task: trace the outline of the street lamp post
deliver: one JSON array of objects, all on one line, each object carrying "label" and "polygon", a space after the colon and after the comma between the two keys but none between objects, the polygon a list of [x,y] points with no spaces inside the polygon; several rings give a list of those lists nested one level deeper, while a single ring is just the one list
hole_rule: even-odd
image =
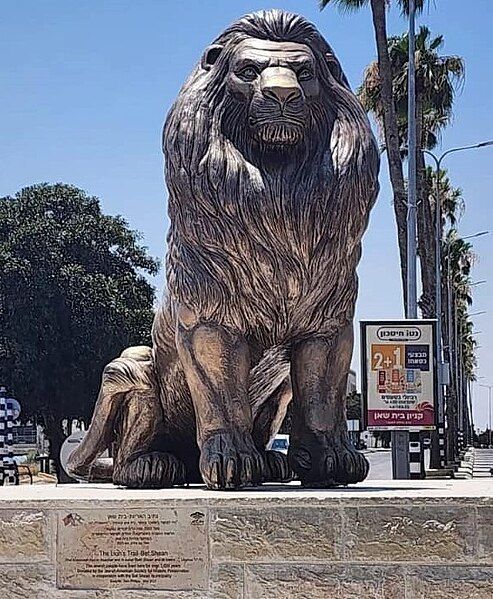
[{"label": "street lamp post", "polygon": [[490,449],[492,446],[492,393],[493,385],[485,385],[481,384],[480,386],[488,389],[488,420],[489,438],[489,442],[488,444]]},{"label": "street lamp post", "polygon": [[[442,325],[441,255],[442,233],[442,216],[440,192],[440,171],[442,162],[446,156],[452,153],[489,146],[493,145],[493,140],[470,145],[452,148],[444,152],[438,157],[429,150],[423,150],[423,152],[432,158],[435,163],[435,276],[436,283],[435,298],[435,312],[437,319],[437,329],[436,350],[438,370],[438,395],[437,399],[438,409],[438,428],[439,446],[444,449],[440,450],[440,467],[445,467],[445,407],[443,390],[444,378],[443,342]],[[449,360],[450,358],[450,320],[449,322]],[[447,251],[447,269],[449,272],[449,257]],[[448,298],[450,302],[450,292]]]},{"label": "street lamp post", "polygon": [[[405,317],[409,319],[417,318],[416,238],[417,220],[417,176],[416,153],[417,147],[416,114],[416,90],[415,39],[415,21],[416,9],[415,0],[409,0],[408,5],[409,24],[408,33],[408,92],[407,96],[408,104],[408,183],[407,206],[407,240],[406,247],[407,259],[406,263],[407,271],[406,290],[407,301]],[[394,429],[391,433],[392,463],[392,475],[394,479],[410,479],[410,455],[409,448],[411,439],[408,431]]]},{"label": "street lamp post", "polygon": [[409,0],[409,23],[408,46],[408,200],[407,225],[407,318],[417,319],[417,280],[416,271],[417,267],[416,258],[417,198],[417,174],[416,153],[417,149],[416,126],[416,91],[415,87],[416,81],[415,48],[415,0]]},{"label": "street lamp post", "polygon": [[[409,16],[408,47],[408,192],[407,215],[407,276],[406,287],[407,303],[405,316],[409,319],[417,318],[416,238],[417,222],[417,169],[416,160],[417,156],[416,115],[416,92],[415,85],[416,81],[415,48],[415,17],[416,9],[415,0],[409,0],[408,12]],[[410,442],[417,442],[412,433],[400,430],[393,430],[391,435],[393,479],[410,479]]]}]

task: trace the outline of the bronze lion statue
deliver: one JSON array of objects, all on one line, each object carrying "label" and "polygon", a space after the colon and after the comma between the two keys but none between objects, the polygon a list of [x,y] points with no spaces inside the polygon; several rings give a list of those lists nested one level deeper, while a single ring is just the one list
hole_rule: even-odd
[{"label": "bronze lion statue", "polygon": [[[333,51],[314,26],[298,15],[272,10],[247,15],[228,27],[204,52],[202,59],[185,83],[165,122],[163,141],[170,221],[167,261],[167,295],[155,318],[152,347],[130,348],[105,368],[100,393],[89,432],[70,459],[69,469],[75,476],[96,480],[107,479],[126,487],[157,488],[204,481],[210,489],[239,488],[267,481],[287,481],[294,473],[306,487],[328,487],[362,481],[368,473],[368,462],[348,441],[345,413],[346,382],[353,348],[353,319],[357,294],[356,268],[361,255],[361,240],[378,191],[379,153],[365,113],[351,90]],[[290,403],[291,436],[288,456],[267,449],[280,426]],[[110,444],[115,448],[112,463],[97,458]]]}]

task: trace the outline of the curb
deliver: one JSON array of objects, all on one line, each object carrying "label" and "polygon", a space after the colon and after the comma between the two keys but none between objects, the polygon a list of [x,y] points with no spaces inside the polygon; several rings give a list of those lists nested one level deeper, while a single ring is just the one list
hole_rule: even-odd
[{"label": "curb", "polygon": [[473,448],[468,448],[465,452],[454,478],[461,479],[469,479],[473,478],[474,462],[474,457],[475,457]]}]

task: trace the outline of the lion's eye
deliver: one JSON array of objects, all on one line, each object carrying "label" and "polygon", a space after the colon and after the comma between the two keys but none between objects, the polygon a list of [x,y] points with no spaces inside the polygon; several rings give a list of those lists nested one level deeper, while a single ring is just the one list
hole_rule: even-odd
[{"label": "lion's eye", "polygon": [[310,69],[306,68],[301,69],[298,74],[298,79],[301,81],[305,81],[309,80],[313,78],[313,73]]},{"label": "lion's eye", "polygon": [[246,81],[252,81],[256,78],[258,74],[257,70],[253,67],[249,66],[250,67],[246,67],[238,72],[237,76]]}]

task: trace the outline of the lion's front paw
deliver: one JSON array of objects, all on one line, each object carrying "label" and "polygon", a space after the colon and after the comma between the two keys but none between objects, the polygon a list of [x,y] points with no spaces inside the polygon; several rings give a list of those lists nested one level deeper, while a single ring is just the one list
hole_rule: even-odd
[{"label": "lion's front paw", "polygon": [[220,431],[212,434],[204,441],[201,448],[200,469],[203,479],[208,488],[217,490],[226,489],[233,489],[261,484],[264,466],[261,454],[256,449],[250,435]]},{"label": "lion's front paw", "polygon": [[333,437],[328,434],[319,435],[309,434],[304,438],[291,444],[289,450],[288,457],[290,465],[299,477],[303,486],[308,487],[324,488],[357,483],[365,479],[369,470],[369,464],[364,455],[356,450],[346,437]]},{"label": "lion's front paw", "polygon": [[284,454],[278,451],[270,450],[263,453],[264,463],[264,482],[280,482],[284,483],[289,482],[294,479],[294,473],[289,464],[287,455]]},{"label": "lion's front paw", "polygon": [[186,482],[186,469],[183,462],[170,453],[153,452],[141,455],[126,464],[116,468],[113,477],[114,484],[125,486],[131,488],[162,488],[171,487],[177,485],[184,485]]}]

